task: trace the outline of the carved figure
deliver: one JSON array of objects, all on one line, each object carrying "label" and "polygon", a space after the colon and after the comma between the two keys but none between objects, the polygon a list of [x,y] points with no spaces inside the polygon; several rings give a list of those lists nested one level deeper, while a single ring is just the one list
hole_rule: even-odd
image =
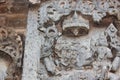
[{"label": "carved figure", "polygon": [[[111,50],[108,48],[108,44],[107,39],[104,33],[100,34],[100,35],[97,41],[96,45],[96,49],[95,53],[97,54],[97,58],[95,62],[98,62],[96,63],[98,68],[97,67],[98,71],[97,69],[98,72],[100,68],[101,72],[101,74],[100,72],[98,79],[102,80],[105,79],[106,79],[106,73],[111,70],[111,64],[112,64],[110,60],[109,59],[113,57]],[[95,66],[94,68],[96,68]]]},{"label": "carved figure", "polygon": [[55,24],[53,24],[53,26],[47,28],[45,38],[44,45],[43,45],[41,50],[42,50],[41,58],[44,58],[44,63],[46,67],[47,71],[53,74],[55,74],[55,65],[51,55],[53,54],[53,47],[55,40],[55,39],[57,36],[58,35],[57,30],[55,27]]},{"label": "carved figure", "polygon": [[[71,0],[56,0],[45,4],[41,6],[38,13],[39,15],[38,22],[39,30],[45,34],[43,34],[45,41],[44,39],[44,44],[41,49],[42,50],[41,55],[41,61],[43,60],[45,66],[47,71],[51,73],[52,73],[52,77],[48,75],[47,78],[54,80],[58,79],[59,80],[84,80],[82,79],[91,80],[95,80],[100,79],[98,80],[103,80],[108,79],[113,80],[116,78],[113,76],[117,76],[116,80],[119,80],[119,77],[115,74],[114,74],[110,71],[118,69],[118,65],[116,65],[116,62],[119,62],[119,57],[117,56],[114,60],[114,58],[114,54],[111,48],[115,48],[115,49],[118,55],[120,49],[116,46],[120,43],[115,43],[116,41],[118,42],[118,40],[114,34],[114,32],[115,34],[117,29],[113,28],[116,31],[112,31],[109,26],[105,32],[105,27],[98,28],[93,26],[90,22],[94,22],[92,24],[96,23],[99,25],[102,20],[107,14],[111,15],[115,15],[115,16],[119,14],[118,6],[120,1],[116,0],[117,1],[111,0],[105,0],[101,1],[95,0],[96,1],[84,0],[77,1]],[[48,23],[53,23],[53,27],[52,25]],[[108,36],[110,38],[110,42],[108,38]],[[112,63],[112,58],[114,61]],[[46,73],[45,76],[47,75]],[[43,80],[45,79],[44,77]]]},{"label": "carved figure", "polygon": [[[120,67],[120,55],[119,57],[120,51],[120,47],[119,43],[120,45],[119,37],[117,35],[117,31],[118,31],[112,23],[111,23],[107,29],[106,32],[107,35],[110,39],[110,45],[112,49],[115,49],[116,53],[114,53],[115,55],[115,57],[112,63],[112,69],[111,67],[112,71],[118,72],[117,71]],[[117,77],[119,76],[111,73],[110,72],[111,78],[111,80],[115,80],[113,79],[119,80],[120,78],[120,77]],[[115,79],[115,77],[116,77],[116,78]]]}]

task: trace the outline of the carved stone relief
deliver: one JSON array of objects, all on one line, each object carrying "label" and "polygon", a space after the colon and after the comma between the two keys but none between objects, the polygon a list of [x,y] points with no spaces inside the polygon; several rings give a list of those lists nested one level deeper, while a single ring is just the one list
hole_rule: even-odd
[{"label": "carved stone relief", "polygon": [[[119,20],[120,2],[117,0],[92,0],[94,1],[88,0],[55,0],[53,1],[47,2],[43,4],[42,5],[39,9],[38,14],[38,30],[40,31],[40,35],[44,37],[44,40],[42,45],[41,48],[40,64],[38,74],[38,78],[41,80],[120,80],[120,76],[119,72],[120,68],[120,39],[117,35],[118,30],[117,29],[114,25],[113,21],[106,23],[110,25],[107,25],[103,26],[101,21],[107,16],[116,16],[116,20]],[[95,24],[98,26],[93,26],[93,24]]]},{"label": "carved stone relief", "polygon": [[20,80],[21,75],[21,71],[22,63],[21,64],[22,59],[23,47],[21,37],[11,29],[7,29],[3,27],[0,27],[0,80]]}]

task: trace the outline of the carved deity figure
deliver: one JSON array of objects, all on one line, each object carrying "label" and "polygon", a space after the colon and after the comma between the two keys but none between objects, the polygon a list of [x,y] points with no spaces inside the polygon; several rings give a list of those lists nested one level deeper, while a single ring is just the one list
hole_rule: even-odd
[{"label": "carved deity figure", "polygon": [[[72,18],[64,20],[63,24],[62,28],[63,26],[63,35],[57,39],[57,40],[55,45],[56,53],[58,56],[60,60],[59,60],[62,67],[64,66],[64,68],[66,67],[68,69],[78,68],[82,68],[83,66],[88,65],[90,64],[91,60],[89,60],[91,57],[92,56],[90,52],[90,41],[91,40],[87,39],[86,40],[81,38],[81,39],[77,36],[84,36],[88,34],[89,30],[89,24],[88,20],[84,19],[82,16],[78,16],[78,15],[75,11],[72,17]],[[70,36],[73,37],[75,38],[70,38]]]},{"label": "carved deity figure", "polygon": [[107,39],[104,33],[102,33],[99,35],[99,39],[98,37],[97,42],[95,46],[96,46],[96,50],[95,53],[97,57],[96,58],[95,65],[93,61],[93,65],[96,71],[98,72],[100,69],[100,73],[97,73],[100,75],[97,75],[98,79],[102,80],[107,78],[106,75],[107,72],[110,71],[112,66],[110,65],[112,64],[110,60],[113,56],[110,48],[108,48],[108,44]]},{"label": "carved deity figure", "polygon": [[[118,63],[120,59],[119,57],[120,49],[119,44],[119,40],[115,37],[117,36],[113,36],[116,31],[110,30],[112,29],[108,27],[106,30],[107,25],[103,25],[104,27],[100,26],[100,23],[105,23],[101,21],[107,14],[112,15],[118,15],[118,12],[117,7],[112,5],[111,3],[112,3],[116,5],[119,5],[114,3],[116,3],[116,1],[110,1],[112,0],[106,2],[105,0],[101,2],[97,0],[93,1],[87,0],[83,1],[83,0],[78,1],[70,0],[55,0],[55,1],[45,4],[39,9],[39,20],[38,18],[39,29],[43,34],[44,40],[44,44],[42,45],[41,52],[41,57],[40,62],[44,65],[40,66],[43,68],[45,66],[46,71],[44,75],[48,77],[44,78],[42,73],[41,75],[40,73],[40,77],[42,77],[42,80],[94,80],[108,80],[106,79],[115,80],[119,80],[119,76],[111,71],[116,71],[119,67],[120,66],[115,63]],[[112,52],[114,48],[116,53]],[[52,27],[51,23],[53,23]],[[109,24],[110,22],[106,23]],[[113,8],[110,7],[112,6]],[[114,12],[115,9],[115,14]],[[110,33],[113,32],[112,34]]]},{"label": "carved deity figure", "polygon": [[55,66],[54,62],[52,58],[53,52],[54,54],[53,50],[54,46],[53,48],[55,40],[57,33],[57,29],[56,31],[55,26],[53,23],[53,26],[47,28],[46,33],[48,35],[43,36],[45,37],[44,45],[43,43],[42,47],[41,51],[42,50],[41,58],[42,58],[45,60],[43,61],[48,72],[53,73],[51,74],[55,74]]}]

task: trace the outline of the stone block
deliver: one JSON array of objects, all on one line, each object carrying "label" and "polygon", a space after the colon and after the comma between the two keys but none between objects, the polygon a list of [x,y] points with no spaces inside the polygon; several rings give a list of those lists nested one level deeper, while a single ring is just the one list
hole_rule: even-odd
[{"label": "stone block", "polygon": [[[28,3],[26,2],[14,2],[13,1],[12,6],[10,10],[12,13],[27,13],[28,9]],[[20,0],[18,0],[18,1],[19,1]]]},{"label": "stone block", "polygon": [[7,13],[8,11],[7,5],[3,4],[0,4],[0,13]]},{"label": "stone block", "polygon": [[26,25],[26,17],[24,15],[24,17],[19,15],[15,15],[13,16],[7,16],[7,26],[10,27],[15,27],[13,28],[21,27],[25,27]]},{"label": "stone block", "polygon": [[12,7],[11,7],[10,11],[13,13],[27,13],[28,9],[26,6],[14,6]]},{"label": "stone block", "polygon": [[6,17],[4,16],[0,16],[0,26],[5,26],[6,22]]}]

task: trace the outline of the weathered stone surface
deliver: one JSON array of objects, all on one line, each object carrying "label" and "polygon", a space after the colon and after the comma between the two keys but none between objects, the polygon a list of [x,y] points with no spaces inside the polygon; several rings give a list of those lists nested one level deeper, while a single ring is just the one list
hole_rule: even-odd
[{"label": "weathered stone surface", "polygon": [[3,4],[0,4],[0,14],[3,13],[7,13],[8,11],[7,5]]},{"label": "weathered stone surface", "polygon": [[28,14],[28,19],[27,32],[26,37],[27,35],[26,40],[25,47],[24,60],[23,66],[24,64],[23,69],[22,80],[38,80],[38,73],[39,65],[38,67],[40,56],[40,51],[41,51],[39,47],[41,47],[41,45],[40,45],[42,40],[41,39],[43,38],[39,37],[38,33],[39,35],[39,31],[37,31],[37,10],[30,10]]},{"label": "weathered stone surface", "polygon": [[23,50],[23,46],[25,45],[23,45],[25,37],[25,35],[27,20],[28,3],[26,0],[0,0],[0,80],[21,80],[22,72]]},{"label": "weathered stone surface", "polygon": [[0,0],[0,3],[6,2],[6,0]]},{"label": "weathered stone surface", "polygon": [[0,26],[5,26],[6,22],[6,17],[4,16],[0,16],[0,23],[1,21]]},{"label": "weathered stone surface", "polygon": [[5,27],[0,27],[0,65],[1,63],[0,68],[0,80],[3,80],[7,79],[12,80],[17,79],[15,80],[20,80],[21,76],[21,72],[20,68],[22,67],[22,63],[23,47],[23,43],[20,36],[13,31],[14,30],[3,28]]},{"label": "weathered stone surface", "polygon": [[[40,35],[39,36],[43,38],[40,40],[43,40],[40,48],[41,52],[40,53],[40,62],[38,75],[38,79],[45,80],[84,80],[82,79],[89,80],[119,80],[120,78],[118,73],[119,73],[118,69],[120,69],[119,61],[120,47],[119,42],[120,44],[119,38],[117,34],[118,30],[114,24],[112,18],[110,19],[109,17],[114,16],[118,17],[113,19],[118,20],[119,10],[119,6],[120,4],[118,0],[114,0],[106,1],[108,0],[98,1],[83,1],[65,0],[67,1],[61,0],[60,1],[56,0],[54,1],[47,1],[42,5],[40,7],[38,11],[38,30],[40,31]],[[91,17],[92,19],[89,18]]]},{"label": "weathered stone surface", "polygon": [[[5,21],[0,23],[1,26],[9,27],[20,28],[18,29],[24,28],[25,29],[26,28],[27,20],[28,4],[29,6],[28,1],[24,0],[1,0],[2,2],[0,4],[0,20],[3,21]],[[5,17],[5,20],[3,20],[3,17]]]},{"label": "weathered stone surface", "polygon": [[12,3],[12,8],[11,6],[10,11],[13,13],[17,13],[15,14],[20,13],[18,14],[23,13],[27,13],[28,11],[28,2],[16,2]]},{"label": "weathered stone surface", "polygon": [[6,18],[7,16],[6,25],[7,26],[17,28],[22,27],[20,28],[24,28],[25,25],[27,25],[26,16],[24,15],[7,15]]},{"label": "weathered stone surface", "polygon": [[[21,69],[23,68],[22,80],[120,80],[120,34],[120,30],[119,26],[120,22],[119,18],[120,8],[120,0],[93,0],[95,1],[87,0],[28,0],[13,0],[0,0],[0,26],[4,26],[6,28],[10,27],[14,29],[18,33],[23,35],[25,32],[25,27],[27,23],[27,29],[24,58],[23,60],[24,62],[23,67],[21,67],[21,63],[22,57],[23,52],[19,52],[20,48],[24,45],[20,45],[22,40],[20,36],[13,31],[14,33],[9,32],[9,29],[0,28],[0,41],[1,39],[0,48],[0,63],[0,80],[4,80],[5,77],[8,80],[21,80]],[[29,9],[28,17],[28,21],[26,20],[27,16],[27,12]],[[39,5],[39,9],[35,8]],[[15,53],[21,53],[20,55]],[[30,1],[30,5],[28,5],[29,3]]]}]

